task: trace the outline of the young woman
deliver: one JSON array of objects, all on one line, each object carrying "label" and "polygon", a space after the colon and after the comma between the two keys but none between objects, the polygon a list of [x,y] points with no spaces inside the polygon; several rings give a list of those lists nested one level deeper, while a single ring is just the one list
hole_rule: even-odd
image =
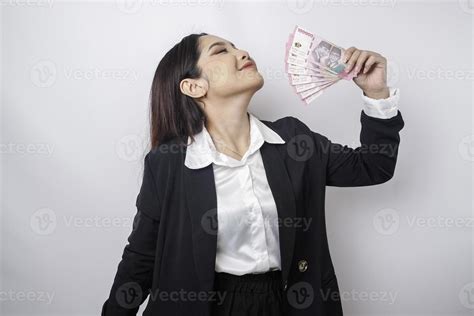
[{"label": "young woman", "polygon": [[378,53],[351,48],[347,50],[348,73],[354,68],[360,74],[353,80],[363,92],[364,107],[361,113],[361,146],[355,149],[332,142],[326,137],[309,129],[302,121],[290,116],[273,121],[260,120],[247,111],[251,98],[265,84],[255,62],[246,51],[217,36],[202,33],[186,36],[168,52],[158,65],[151,89],[151,150],[146,154],[143,181],[136,203],[137,214],[108,298],[102,308],[102,316],[136,315],[145,298],[149,299],[144,315],[251,315],[255,316],[302,315],[343,315],[336,275],[330,256],[325,227],[324,202],[326,186],[363,186],[381,184],[392,178],[395,168],[403,120],[397,106],[399,91],[386,85],[386,59]]}]

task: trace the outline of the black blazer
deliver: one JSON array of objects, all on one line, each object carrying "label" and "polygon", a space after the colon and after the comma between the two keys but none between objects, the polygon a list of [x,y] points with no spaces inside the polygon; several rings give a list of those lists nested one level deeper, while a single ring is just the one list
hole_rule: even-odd
[{"label": "black blazer", "polygon": [[[272,122],[261,120],[285,140],[286,144],[270,144],[265,142],[260,149],[268,181],[277,206],[283,279],[282,284],[286,299],[284,305],[285,315],[337,316],[343,314],[336,274],[332,263],[328,246],[325,223],[325,186],[343,187],[376,185],[386,182],[394,175],[400,139],[399,132],[404,126],[401,112],[389,119],[373,118],[361,111],[360,146],[355,149],[332,142],[326,137],[309,129],[302,121],[290,116]],[[137,212],[134,219],[133,228],[123,252],[109,296],[102,306],[102,316],[136,315],[140,306],[149,295],[149,300],[143,315],[147,316],[196,315],[209,316],[211,304],[220,298],[213,291],[217,234],[217,204],[213,170],[212,165],[199,169],[189,169],[184,164],[186,146],[171,140],[146,153],[143,182],[136,201]],[[303,219],[311,224],[303,225]]]}]

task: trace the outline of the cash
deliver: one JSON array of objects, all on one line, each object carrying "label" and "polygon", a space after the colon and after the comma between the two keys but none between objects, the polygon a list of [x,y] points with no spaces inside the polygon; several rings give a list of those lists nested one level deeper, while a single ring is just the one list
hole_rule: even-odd
[{"label": "cash", "polygon": [[346,65],[343,61],[345,49],[334,44],[307,30],[297,25],[293,32],[289,36],[286,46],[285,61],[285,71],[288,75],[289,82],[300,99],[307,104],[311,103],[321,95],[325,89],[342,79],[348,80],[352,80],[355,76],[354,70],[349,73],[345,73]]}]

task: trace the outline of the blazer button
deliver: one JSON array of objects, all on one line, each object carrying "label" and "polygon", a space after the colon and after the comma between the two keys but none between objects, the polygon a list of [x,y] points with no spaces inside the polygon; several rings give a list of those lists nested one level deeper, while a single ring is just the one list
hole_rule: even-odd
[{"label": "blazer button", "polygon": [[287,280],[286,282],[285,280],[283,289],[286,290],[287,288]]},{"label": "blazer button", "polygon": [[300,260],[298,263],[298,267],[300,272],[305,272],[307,270],[308,266],[308,262],[305,260]]}]

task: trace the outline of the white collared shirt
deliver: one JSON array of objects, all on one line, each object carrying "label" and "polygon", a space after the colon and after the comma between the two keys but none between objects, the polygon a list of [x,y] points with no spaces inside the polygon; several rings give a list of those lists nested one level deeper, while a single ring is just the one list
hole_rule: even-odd
[{"label": "white collared shirt", "polygon": [[[189,136],[185,164],[188,168],[197,169],[205,167],[212,163],[217,197],[217,212],[218,226],[215,271],[241,275],[249,273],[260,273],[275,269],[281,270],[281,259],[279,243],[279,236],[276,205],[268,183],[260,151],[260,147],[266,142],[276,144],[286,143],[279,135],[253,115],[248,112],[250,125],[250,146],[240,161],[222,153],[218,152],[205,126],[202,131],[194,136],[196,142],[192,143]],[[386,99],[375,100],[362,95],[364,103],[364,112],[368,115],[380,118],[390,118],[397,114],[399,94],[398,89],[390,89],[390,97]]]}]

